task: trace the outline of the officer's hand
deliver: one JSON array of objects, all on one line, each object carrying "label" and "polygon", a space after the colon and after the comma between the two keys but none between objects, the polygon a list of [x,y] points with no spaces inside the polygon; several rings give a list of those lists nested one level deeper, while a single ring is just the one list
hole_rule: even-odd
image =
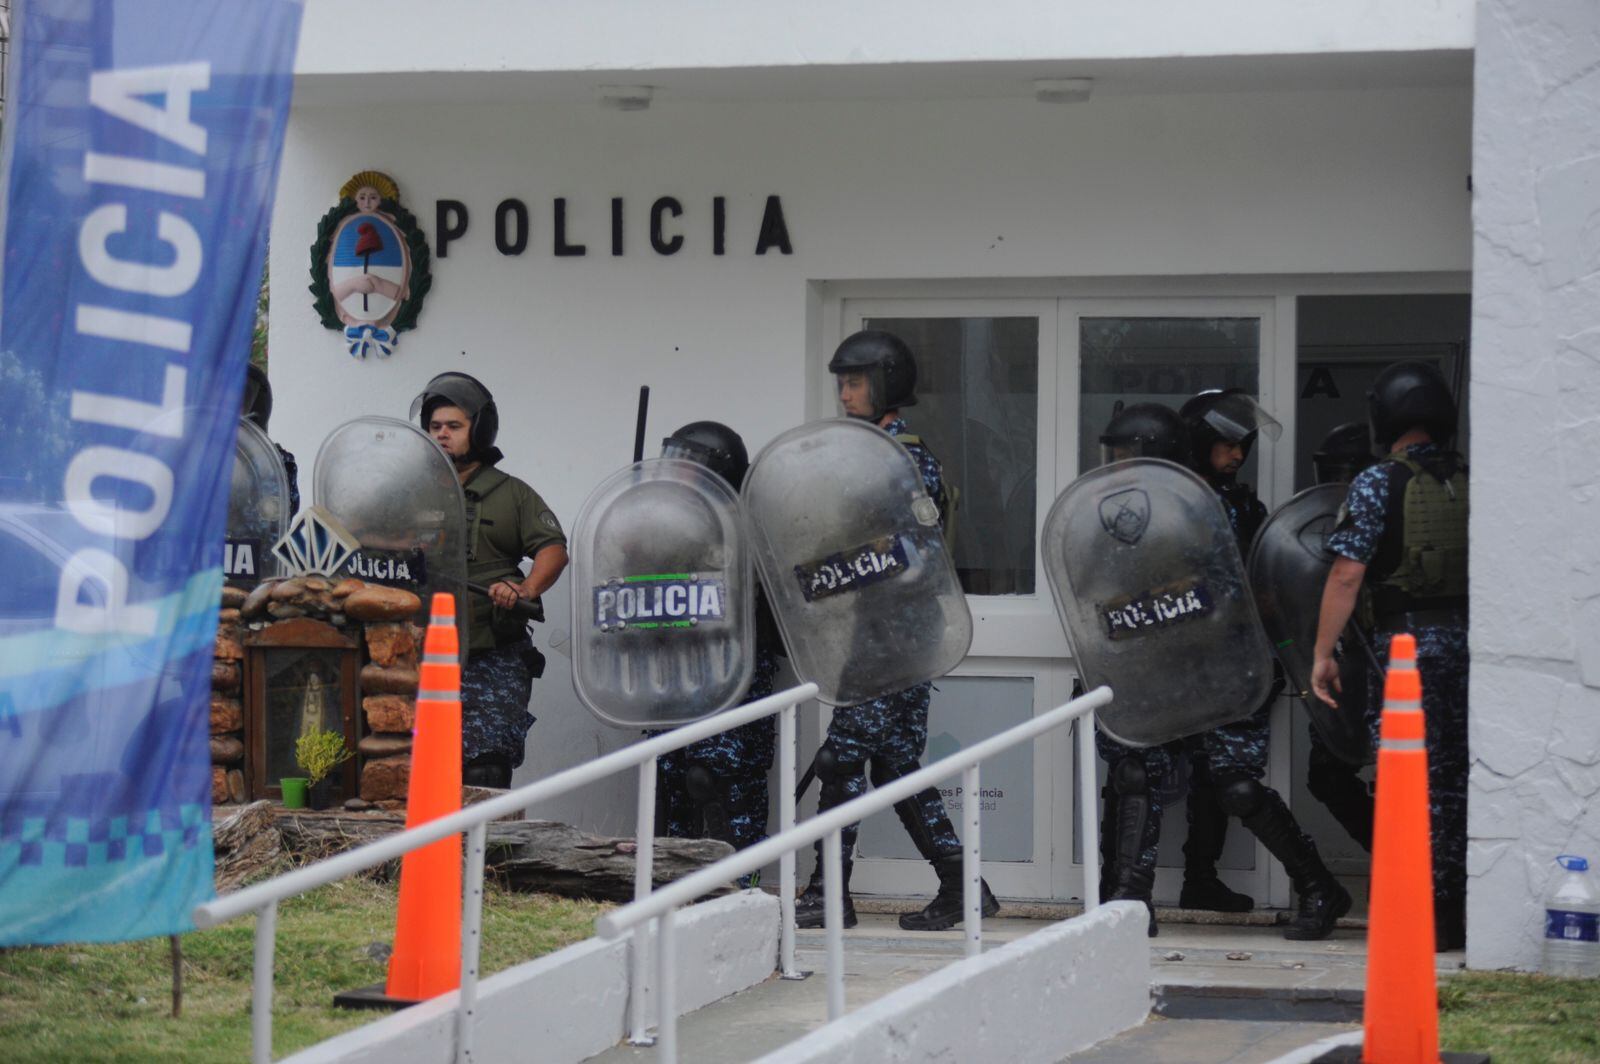
[{"label": "officer's hand", "polygon": [[503,609],[511,609],[521,600],[520,588],[515,584],[507,580],[502,580],[489,585],[489,595],[494,604]]},{"label": "officer's hand", "polygon": [[1342,683],[1337,661],[1330,655],[1316,657],[1314,662],[1311,677],[1311,685],[1313,694],[1333,708],[1338,709],[1336,694],[1342,693]]}]

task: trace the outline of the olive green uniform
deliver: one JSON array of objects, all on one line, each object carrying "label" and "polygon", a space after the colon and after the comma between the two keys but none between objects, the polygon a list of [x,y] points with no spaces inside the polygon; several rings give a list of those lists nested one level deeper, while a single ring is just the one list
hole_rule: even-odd
[{"label": "olive green uniform", "polygon": [[[469,657],[462,676],[463,724],[463,756],[466,763],[485,756],[505,757],[515,768],[524,758],[527,731],[535,720],[527,710],[531,696],[533,651],[522,616],[497,608],[485,595],[469,595]],[[485,586],[503,579],[521,583],[521,562],[547,547],[567,543],[559,521],[538,493],[524,482],[491,466],[481,467],[464,485],[469,536],[468,580]]]}]

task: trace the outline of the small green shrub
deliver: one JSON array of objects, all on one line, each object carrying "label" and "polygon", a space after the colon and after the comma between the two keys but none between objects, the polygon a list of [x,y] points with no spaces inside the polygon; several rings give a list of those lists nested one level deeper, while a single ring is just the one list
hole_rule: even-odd
[{"label": "small green shrub", "polygon": [[307,775],[309,785],[314,785],[324,778],[336,767],[352,757],[353,753],[346,747],[343,736],[332,730],[316,729],[304,733],[297,739],[295,751],[297,764]]}]

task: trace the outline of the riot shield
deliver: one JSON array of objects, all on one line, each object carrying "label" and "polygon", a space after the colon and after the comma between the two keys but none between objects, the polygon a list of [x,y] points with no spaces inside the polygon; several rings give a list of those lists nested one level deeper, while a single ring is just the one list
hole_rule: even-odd
[{"label": "riot shield", "polygon": [[742,701],[754,669],[754,577],[742,527],[738,498],[729,483],[699,464],[675,459],[652,459],[624,468],[604,481],[590,496],[579,515],[571,542],[572,568],[573,683],[579,698],[601,719],[618,726],[666,727],[697,720]]},{"label": "riot shield", "polygon": [[283,460],[276,447],[259,427],[247,420],[239,419],[231,481],[224,559],[224,579],[233,586],[248,587],[277,575],[278,564],[271,548],[283,534],[291,516],[289,483]]},{"label": "riot shield", "polygon": [[1055,500],[1044,527],[1044,561],[1057,608],[1086,686],[1109,684],[1116,698],[1097,718],[1115,740],[1133,746],[1155,745],[1245,718],[1267,701],[1272,681],[1272,654],[1247,586],[1233,531],[1215,492],[1191,471],[1161,459],[1135,458],[1095,469],[1079,477]]},{"label": "riot shield", "polygon": [[1350,629],[1346,634],[1341,661],[1340,708],[1333,709],[1310,692],[1310,681],[1323,589],[1335,556],[1324,546],[1347,494],[1347,485],[1332,483],[1315,486],[1295,495],[1268,518],[1252,544],[1247,571],[1263,626],[1274,646],[1295,693],[1305,702],[1312,724],[1325,744],[1338,758],[1358,767],[1369,760],[1371,742],[1365,718],[1369,702],[1368,679],[1372,669],[1364,649],[1355,642],[1362,637]]},{"label": "riot shield", "polygon": [[464,659],[469,643],[466,577],[468,538],[463,491],[451,461],[432,439],[411,423],[381,416],[363,416],[338,426],[324,441],[316,457],[313,480],[316,504],[330,512],[359,543],[359,550],[332,576],[353,576],[367,582],[402,587],[417,593],[426,612],[433,592],[450,592],[456,597],[460,647]]},{"label": "riot shield", "polygon": [[972,619],[940,528],[937,506],[926,492],[915,460],[888,434],[859,420],[835,419],[810,423],[780,435],[761,451],[747,474],[743,490],[747,525],[757,566],[797,675],[818,685],[822,702],[850,706],[942,676],[962,660],[972,640]]}]

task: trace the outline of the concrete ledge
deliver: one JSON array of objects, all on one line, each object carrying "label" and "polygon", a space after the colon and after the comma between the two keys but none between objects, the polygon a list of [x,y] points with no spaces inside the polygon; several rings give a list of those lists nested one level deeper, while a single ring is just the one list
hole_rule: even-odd
[{"label": "concrete ledge", "polygon": [[[677,1012],[682,1015],[768,979],[776,970],[781,913],[779,899],[755,888],[679,910],[675,922]],[[658,1023],[653,986],[645,987],[647,1023]],[[654,980],[654,932],[649,939],[648,979]],[[626,941],[629,951],[634,946],[631,935]]]},{"label": "concrete ledge", "polygon": [[1113,902],[975,957],[965,959],[897,991],[763,1058],[761,1064],[910,1062],[933,1059],[1053,1062],[1143,1022],[1150,1011],[1150,966],[1146,909],[1137,902]]},{"label": "concrete ledge", "polygon": [[[610,1048],[626,1036],[631,942],[592,939],[493,975],[480,983],[474,1056],[484,1060],[536,1059],[554,1064],[580,1061]],[[777,899],[748,890],[680,910],[676,923],[679,1013],[688,1012],[767,979],[775,969],[779,911]],[[314,1046],[286,1059],[296,1064],[453,1064],[457,993],[451,992]]]},{"label": "concrete ledge", "polygon": [[1168,1019],[1213,1019],[1251,1021],[1289,1021],[1339,1023],[1360,1022],[1363,1016],[1364,992],[1361,988],[1340,987],[1273,986],[1164,982],[1158,981],[1152,988],[1155,1014]]}]

